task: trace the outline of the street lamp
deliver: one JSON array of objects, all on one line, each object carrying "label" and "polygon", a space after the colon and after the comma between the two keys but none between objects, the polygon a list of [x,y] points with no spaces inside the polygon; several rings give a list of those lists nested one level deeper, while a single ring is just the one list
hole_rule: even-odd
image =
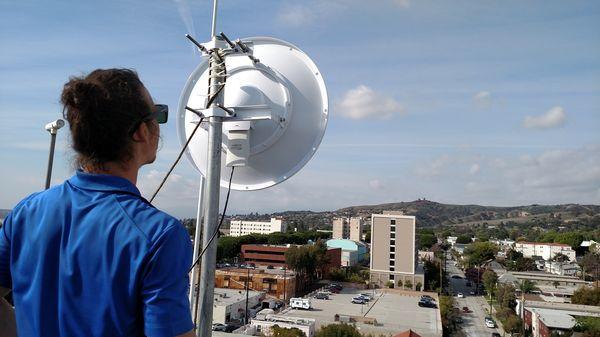
[{"label": "street lamp", "polygon": [[47,173],[46,178],[45,189],[48,189],[50,185],[52,169],[56,137],[58,130],[64,126],[65,122],[61,119],[58,119],[45,125],[45,129],[49,132],[51,136],[50,151],[49,155]]}]

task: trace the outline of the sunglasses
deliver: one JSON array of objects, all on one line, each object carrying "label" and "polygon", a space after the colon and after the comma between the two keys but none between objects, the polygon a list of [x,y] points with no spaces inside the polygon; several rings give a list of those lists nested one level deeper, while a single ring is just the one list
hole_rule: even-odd
[{"label": "sunglasses", "polygon": [[165,124],[168,120],[168,106],[164,104],[155,104],[153,107],[151,112],[147,115],[143,117],[138,121],[134,125],[130,131],[131,136],[135,132],[142,122],[148,121],[154,119],[160,124]]},{"label": "sunglasses", "polygon": [[145,120],[150,119],[155,119],[159,124],[163,124],[167,122],[168,118],[168,106],[164,104],[155,104],[151,113]]}]

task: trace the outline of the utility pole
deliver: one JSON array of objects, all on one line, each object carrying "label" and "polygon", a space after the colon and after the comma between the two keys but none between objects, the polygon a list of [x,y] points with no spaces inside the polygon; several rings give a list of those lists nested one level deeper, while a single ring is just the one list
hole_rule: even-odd
[{"label": "utility pole", "polygon": [[284,271],[283,288],[283,302],[284,302],[283,307],[285,310],[286,304],[286,297],[287,293],[286,280],[286,273],[287,269],[284,265],[283,269]]},{"label": "utility pole", "polygon": [[247,267],[246,287],[245,285],[246,290],[246,294],[245,311],[245,317],[244,324],[247,325],[248,323],[248,309],[249,293],[249,289],[250,273],[250,269],[247,265],[246,269]]}]

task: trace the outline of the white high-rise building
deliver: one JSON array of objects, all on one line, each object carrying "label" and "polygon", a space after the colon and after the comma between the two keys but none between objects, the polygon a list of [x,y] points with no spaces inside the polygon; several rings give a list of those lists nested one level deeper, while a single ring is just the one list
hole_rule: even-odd
[{"label": "white high-rise building", "polygon": [[251,234],[269,234],[275,232],[285,232],[287,228],[286,224],[282,218],[271,218],[270,222],[253,221],[235,220],[231,221],[230,228],[229,236],[241,236]]}]

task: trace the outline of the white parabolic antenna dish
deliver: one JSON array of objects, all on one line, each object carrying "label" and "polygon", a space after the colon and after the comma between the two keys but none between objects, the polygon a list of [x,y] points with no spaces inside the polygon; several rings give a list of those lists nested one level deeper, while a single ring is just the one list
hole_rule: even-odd
[{"label": "white parabolic antenna dish", "polygon": [[[316,152],[326,129],[328,113],[328,101],[324,80],[314,62],[303,52],[292,44],[277,39],[265,37],[253,37],[241,39],[252,51],[252,55],[261,61],[256,64],[243,54],[233,54],[225,57],[227,76],[224,91],[224,106],[230,108],[240,115],[247,113],[265,113],[271,115],[271,119],[258,119],[250,121],[249,140],[249,154],[246,166],[237,167],[230,188],[237,190],[255,190],[269,187],[288,179],[302,168]],[[182,93],[179,106],[177,122],[178,133],[181,143],[185,143],[196,126],[199,119],[197,115],[186,110],[186,106],[199,110],[205,107],[208,88],[208,57],[204,57],[201,63],[190,76]],[[202,123],[188,146],[187,157],[204,177],[207,171],[208,132],[206,123]],[[240,123],[224,121],[223,126],[223,142],[221,176],[221,186],[228,187],[230,168],[225,166],[227,150],[227,131],[237,127]]]}]

